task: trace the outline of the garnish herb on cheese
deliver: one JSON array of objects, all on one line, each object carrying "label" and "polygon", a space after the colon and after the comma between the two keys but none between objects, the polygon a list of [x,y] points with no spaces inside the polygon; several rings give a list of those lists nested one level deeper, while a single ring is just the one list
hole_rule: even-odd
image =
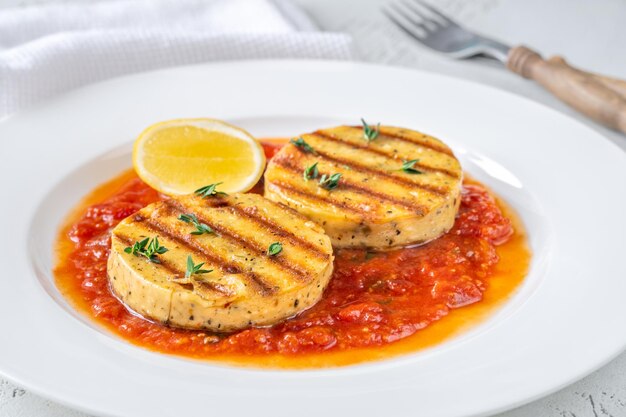
[{"label": "garnish herb on cheese", "polygon": [[340,173],[334,173],[336,174],[329,175],[323,174],[320,179],[319,184],[319,186],[329,191],[334,189],[338,187],[340,178],[342,174]]},{"label": "garnish herb on cheese", "polygon": [[194,191],[195,194],[204,198],[214,196],[227,195],[227,193],[219,191],[216,190],[217,186],[223,183],[219,182],[202,187]]},{"label": "garnish herb on cheese", "polygon": [[406,161],[404,162],[401,169],[400,170],[406,173],[411,174],[423,174],[423,172],[415,168],[414,169],[415,164],[419,162],[419,159],[412,159],[414,160]]},{"label": "garnish herb on cheese", "polygon": [[195,231],[190,232],[191,235],[198,235],[215,233],[213,229],[207,225],[199,222],[197,218],[194,214],[190,213],[191,214],[181,214],[178,219],[186,223],[190,223],[196,227]]},{"label": "garnish herb on cheese", "polygon": [[307,142],[306,143],[302,137],[298,137],[300,138],[290,140],[290,143],[294,145],[302,150],[307,153],[316,154],[316,152]]},{"label": "garnish herb on cheese", "polygon": [[273,256],[277,255],[281,252],[283,248],[281,243],[279,242],[275,242],[271,244],[270,244],[268,248],[267,253],[269,256]]},{"label": "garnish herb on cheese", "polygon": [[124,252],[137,256],[143,256],[147,258],[150,262],[156,263],[160,263],[159,259],[157,259],[157,255],[161,255],[169,250],[165,247],[160,245],[157,236],[151,239],[146,237],[146,238],[140,241],[136,241],[132,246],[129,246],[124,249]]},{"label": "garnish herb on cheese", "polygon": [[304,170],[303,175],[304,180],[307,181],[310,179],[315,179],[319,176],[319,172],[317,166],[317,162],[309,166]]},{"label": "garnish herb on cheese", "polygon": [[367,142],[370,142],[374,140],[379,136],[380,130],[380,123],[377,124],[376,128],[372,128],[371,126],[367,124],[365,120],[362,117],[361,121],[363,126],[363,135]]},{"label": "garnish herb on cheese", "polygon": [[185,278],[190,278],[192,275],[197,274],[204,274],[212,272],[214,270],[200,269],[204,266],[205,262],[195,264],[191,255],[188,255],[187,260],[187,267],[185,275]]}]

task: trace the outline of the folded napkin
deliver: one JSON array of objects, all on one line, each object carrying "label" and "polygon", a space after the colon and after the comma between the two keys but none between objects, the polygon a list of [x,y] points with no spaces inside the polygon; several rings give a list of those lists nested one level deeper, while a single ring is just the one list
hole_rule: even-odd
[{"label": "folded napkin", "polygon": [[0,119],[37,101],[86,84],[125,74],[172,66],[222,60],[277,58],[350,59],[352,55],[351,38],[344,34],[318,32],[316,27],[304,13],[287,0],[120,0],[87,4],[79,3],[0,10]]}]

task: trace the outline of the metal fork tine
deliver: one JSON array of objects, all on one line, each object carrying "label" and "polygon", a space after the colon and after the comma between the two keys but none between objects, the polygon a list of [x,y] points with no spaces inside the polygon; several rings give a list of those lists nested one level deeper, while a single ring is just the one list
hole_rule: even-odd
[{"label": "metal fork tine", "polygon": [[462,27],[438,11],[421,0],[392,0],[383,7],[384,14],[400,29],[424,45],[430,48],[456,58],[467,58],[484,54],[505,63],[507,62],[510,47],[495,40],[485,38]]},{"label": "metal fork tine", "polygon": [[428,21],[420,14],[417,15],[421,18],[417,19],[415,16],[416,13],[413,13],[406,3],[406,2],[399,1],[395,3],[396,9],[409,23],[425,32],[426,35],[433,30],[427,25]]},{"label": "metal fork tine", "polygon": [[[412,13],[417,15],[421,18],[424,23],[430,23],[437,26],[446,26],[448,23],[448,21],[443,22],[436,20],[429,16],[417,7],[415,3],[422,4],[419,1],[415,2],[408,0],[403,2],[403,3]],[[419,22],[414,22],[417,24]]]},{"label": "metal fork tine", "polygon": [[420,33],[416,32],[413,22],[407,22],[407,19],[404,15],[403,11],[398,9],[398,8],[393,2],[387,7],[383,8],[383,13],[389,17],[398,27],[410,36],[421,42],[425,34]]},{"label": "metal fork tine", "polygon": [[429,5],[425,2],[420,0],[412,0],[416,3],[427,10],[431,13],[439,18],[444,22],[449,25],[453,25],[458,26],[458,24],[443,14],[441,13],[436,9]]}]

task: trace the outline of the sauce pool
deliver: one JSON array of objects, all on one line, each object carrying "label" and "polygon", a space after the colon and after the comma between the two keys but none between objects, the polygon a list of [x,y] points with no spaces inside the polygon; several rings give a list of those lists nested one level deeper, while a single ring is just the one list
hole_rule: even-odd
[{"label": "sauce pool", "polygon": [[[127,172],[94,190],[70,215],[57,240],[56,285],[75,307],[115,334],[137,345],[163,353],[254,366],[300,368],[344,365],[388,357],[421,349],[439,343],[483,318],[511,294],[527,274],[530,256],[523,229],[518,219],[483,186],[473,181],[464,181],[460,210],[453,229],[442,237],[422,246],[375,253],[362,249],[337,249],[333,277],[320,302],[297,316],[268,328],[252,328],[226,335],[169,328],[142,318],[129,311],[110,291],[106,271],[111,231],[121,220],[147,205],[166,198],[146,185],[132,172]],[[268,142],[263,144],[268,159],[280,148],[280,144]],[[251,192],[262,192],[262,184],[258,184]]]}]

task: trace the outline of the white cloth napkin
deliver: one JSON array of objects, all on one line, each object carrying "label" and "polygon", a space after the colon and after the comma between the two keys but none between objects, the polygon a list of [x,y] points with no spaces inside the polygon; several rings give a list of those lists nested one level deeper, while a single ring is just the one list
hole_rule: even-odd
[{"label": "white cloth napkin", "polygon": [[0,119],[37,101],[86,84],[125,74],[172,66],[222,60],[275,58],[351,59],[352,55],[351,38],[344,34],[318,32],[315,26],[303,12],[287,0],[119,0],[89,4],[77,3],[0,10]]}]

